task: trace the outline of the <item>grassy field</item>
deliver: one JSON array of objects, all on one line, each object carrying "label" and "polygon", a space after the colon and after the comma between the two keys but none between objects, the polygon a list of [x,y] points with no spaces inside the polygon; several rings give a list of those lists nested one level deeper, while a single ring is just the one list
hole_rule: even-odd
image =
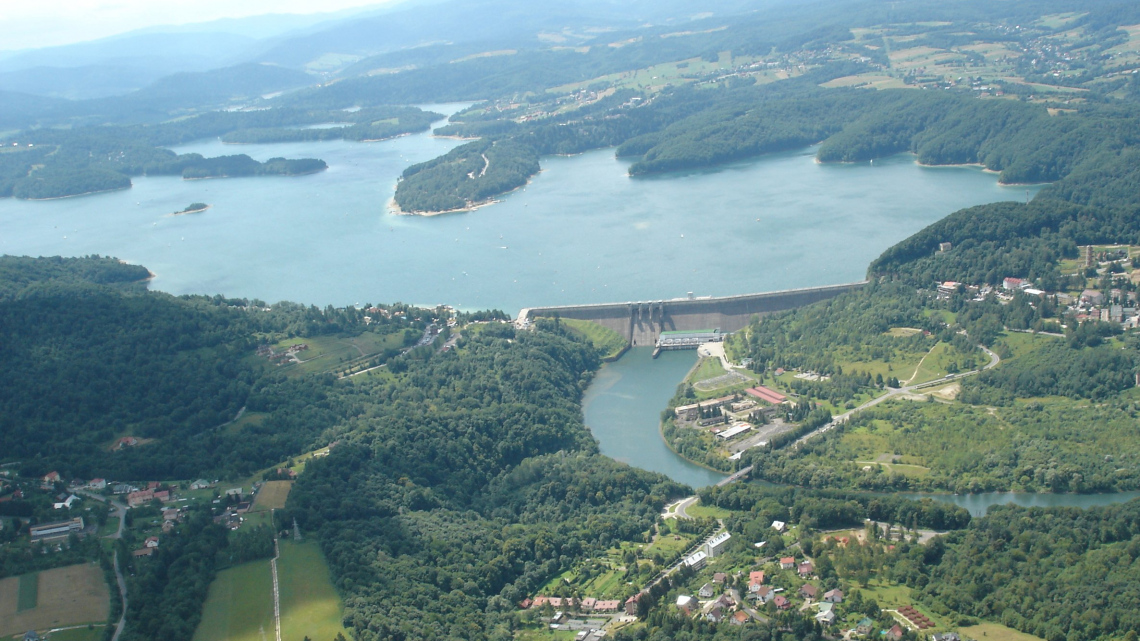
[{"label": "grassy field", "polygon": [[277,367],[279,371],[292,375],[329,372],[345,367],[349,362],[377,354],[389,348],[400,348],[403,344],[403,333],[383,335],[365,331],[358,336],[347,338],[328,336],[289,339],[276,344],[274,348],[282,350],[292,345],[303,343],[309,348],[296,354],[299,363],[290,363]]},{"label": "grassy field", "polygon": [[708,517],[719,518],[726,518],[733,513],[728,510],[714,506],[708,506],[697,502],[696,504],[689,507],[686,511],[689,515],[698,518]]},{"label": "grassy field", "polygon": [[265,511],[273,509],[283,509],[292,486],[293,481],[269,481],[264,484],[258,493],[251,511]]},{"label": "grassy field", "polygon": [[327,564],[315,541],[307,541],[299,544],[283,540],[280,544],[281,556],[278,565],[282,623],[282,638],[292,641],[306,637],[316,640],[332,639],[339,633],[350,636],[341,623],[342,605],[332,583]]},{"label": "grassy field", "polygon": [[210,587],[201,622],[194,634],[193,641],[259,641],[275,637],[275,627],[273,613],[272,579],[269,560],[260,560],[219,572]]},{"label": "grassy field", "polygon": [[33,572],[19,577],[17,612],[22,612],[34,609],[37,605],[38,598],[39,572]]},{"label": "grassy field", "polygon": [[[108,615],[110,594],[101,569],[96,563],[76,565],[39,572],[36,579],[27,580],[22,577],[13,577],[0,580],[0,637],[35,630],[91,623],[104,623]],[[37,586],[34,603],[26,592],[32,584]],[[29,610],[20,607],[30,603],[34,604]]]},{"label": "grassy field", "polygon": [[701,358],[699,362],[687,380],[690,383],[695,383],[722,376],[726,373],[719,359],[715,358]]},{"label": "grassy field", "polygon": [[965,638],[989,641],[1043,641],[1038,637],[1020,632],[997,623],[982,623],[978,625],[960,628],[959,632]]},{"label": "grassy field", "polygon": [[237,420],[226,425],[223,431],[228,435],[234,435],[239,433],[247,427],[259,425],[270,414],[259,412],[249,412],[247,411]]},{"label": "grassy field", "polygon": [[573,331],[587,338],[602,354],[604,360],[614,360],[623,353],[628,346],[627,340],[618,333],[594,322],[576,319],[561,319],[561,322],[567,326]]}]

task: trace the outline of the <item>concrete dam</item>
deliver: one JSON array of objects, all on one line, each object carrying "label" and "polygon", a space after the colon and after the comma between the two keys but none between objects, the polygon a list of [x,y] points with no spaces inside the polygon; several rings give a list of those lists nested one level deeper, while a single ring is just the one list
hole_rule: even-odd
[{"label": "concrete dam", "polygon": [[866,285],[867,281],[839,285],[722,297],[685,298],[656,301],[578,305],[574,306],[527,308],[520,311],[518,321],[529,321],[541,317],[559,317],[592,321],[619,333],[633,346],[653,346],[663,331],[685,331],[719,328],[722,333],[736,332],[746,326],[753,317],[796,308],[831,298]]}]

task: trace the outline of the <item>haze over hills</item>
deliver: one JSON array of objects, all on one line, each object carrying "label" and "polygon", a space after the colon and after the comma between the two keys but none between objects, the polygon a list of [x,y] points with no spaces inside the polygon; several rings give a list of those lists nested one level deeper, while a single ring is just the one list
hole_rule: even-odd
[{"label": "haze over hills", "polygon": [[[227,292],[163,293],[147,267],[103,256],[0,257],[0,636],[67,624],[78,641],[346,641],[822,641],[854,637],[900,641],[1136,641],[1140,632],[1140,155],[1140,5],[1133,0],[726,0],[722,2],[445,0],[310,18],[271,17],[160,30],[6,58],[0,102],[0,199],[6,245],[77,253],[124,231],[127,249],[190,256],[231,272],[263,261],[271,278],[294,285],[304,267],[340,261],[369,296],[393,296],[369,276],[382,271],[418,291],[450,276],[452,292],[478,287],[468,262],[477,244],[495,257],[479,267],[505,279],[539,274],[542,293],[591,271],[641,287],[647,277],[608,260],[694,255],[696,279],[739,285],[750,270],[787,277],[806,266],[841,267],[820,242],[824,225],[847,245],[875,243],[833,221],[860,218],[873,190],[845,191],[836,180],[814,183],[846,217],[796,210],[738,187],[746,180],[781,183],[796,172],[884,172],[892,164],[935,181],[953,173],[984,180],[991,196],[945,216],[877,253],[862,282],[832,290],[836,297],[751,319],[729,337],[701,328],[661,349],[708,339],[682,381],[657,379],[661,401],[599,417],[676,460],[728,474],[722,485],[693,489],[604,450],[583,419],[587,390],[614,390],[598,372],[632,346],[624,335],[583,318],[598,306],[527,316],[380,301],[334,307],[227,297]],[[81,574],[100,589],[74,590],[94,614],[77,620],[47,587]],[[666,304],[606,305],[624,322],[667,330]],[[679,204],[673,197],[715,173],[724,201]],[[605,171],[607,183],[638,186],[628,216],[589,178]],[[577,190],[604,195],[580,208],[549,180],[561,168]],[[568,246],[585,228],[622,239],[612,247]],[[428,275],[391,248],[402,245],[443,267]],[[573,221],[569,233],[534,233],[537,218]],[[796,158],[782,174],[756,160],[774,153]],[[939,200],[930,189],[899,190],[909,202]],[[598,174],[571,174],[566,167],[601,158]],[[896,230],[911,211],[866,226]],[[365,246],[358,260],[344,250],[350,232]],[[675,288],[674,274],[650,264],[644,270]],[[525,253],[511,233],[546,242]],[[773,260],[768,248],[780,242],[797,248]],[[326,270],[304,275],[327,288]]]}]

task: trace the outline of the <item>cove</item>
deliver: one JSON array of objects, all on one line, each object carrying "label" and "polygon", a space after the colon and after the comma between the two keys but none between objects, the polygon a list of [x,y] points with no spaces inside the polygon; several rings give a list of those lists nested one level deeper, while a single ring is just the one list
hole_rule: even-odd
[{"label": "cove", "polygon": [[[724,474],[698,466],[679,456],[666,446],[659,429],[660,415],[680,383],[695,363],[697,356],[694,351],[665,351],[656,359],[652,358],[652,348],[630,348],[619,360],[603,366],[583,396],[583,409],[586,424],[599,442],[602,454],[634,466],[663,474],[676,481],[698,488],[714,484],[725,478]],[[914,499],[928,498],[964,507],[974,516],[983,516],[992,505],[1012,504],[1027,507],[1075,507],[1084,508],[1121,503],[1140,497],[1140,491],[1106,494],[985,493],[961,495],[941,493],[898,493],[902,497]]]},{"label": "cove", "polygon": [[[387,207],[401,172],[411,164],[432,159],[462,143],[424,133],[373,143],[330,141],[229,146],[217,140],[200,141],[177,149],[211,156],[244,153],[262,161],[277,156],[323,158],[330,169],[307,176],[231,178],[187,181],[171,176],[138,177],[130,189],[42,203],[0,198],[0,253],[23,255],[109,255],[147,266],[156,275],[151,288],[175,294],[202,294],[321,305],[400,301],[422,305],[449,304],[462,309],[496,308],[515,314],[520,308],[547,305],[653,300],[696,295],[728,295],[861,281],[869,262],[894,243],[960,208],[1002,200],[1025,200],[1027,188],[998,186],[995,176],[972,167],[921,168],[906,154],[867,164],[818,164],[812,147],[703,170],[632,179],[626,174],[630,163],[607,148],[575,156],[542,158],[542,171],[525,187],[478,211],[427,218],[391,215]],[[212,206],[203,214],[168,216],[195,201]]]}]

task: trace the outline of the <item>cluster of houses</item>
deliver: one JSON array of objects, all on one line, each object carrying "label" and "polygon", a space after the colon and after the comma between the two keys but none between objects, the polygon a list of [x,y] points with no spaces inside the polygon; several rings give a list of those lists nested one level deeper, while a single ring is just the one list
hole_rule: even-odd
[{"label": "cluster of houses", "polygon": [[[583,613],[595,613],[599,614],[616,613],[623,608],[623,602],[619,600],[607,600],[590,597],[579,599],[572,597],[555,597],[539,595],[532,599],[525,599],[519,605],[521,609],[542,608],[547,605],[557,610],[556,615],[551,621],[555,623],[559,622],[566,611],[573,611]],[[636,599],[632,602],[636,605]]]},{"label": "cluster of houses", "polygon": [[1125,329],[1133,329],[1140,325],[1140,308],[1137,303],[1137,293],[1114,288],[1105,292],[1089,289],[1084,290],[1076,297],[1063,293],[1048,293],[1033,286],[1029,280],[1017,278],[1005,278],[1000,289],[988,285],[978,286],[949,281],[939,284],[937,288],[939,298],[948,298],[956,292],[963,290],[972,295],[974,301],[981,301],[992,294],[1000,300],[1012,300],[1015,293],[1020,292],[1030,296],[1053,298],[1059,306],[1064,306],[1067,313],[1071,314],[1077,323],[1096,321],[1115,323]]}]

